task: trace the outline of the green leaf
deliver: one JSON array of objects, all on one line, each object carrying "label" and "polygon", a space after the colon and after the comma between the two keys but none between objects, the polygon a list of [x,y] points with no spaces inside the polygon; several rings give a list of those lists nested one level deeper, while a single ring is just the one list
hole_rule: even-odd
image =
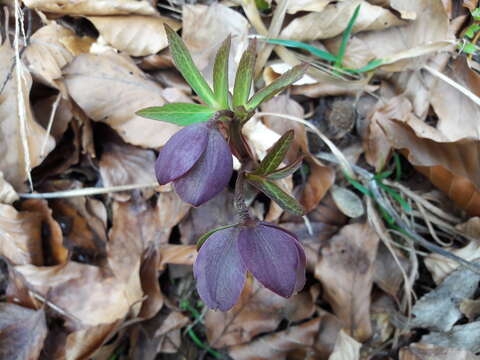
[{"label": "green leaf", "polygon": [[472,54],[473,55],[478,51],[478,47],[475,45],[469,42],[468,42],[461,46],[461,50],[466,53],[468,54]]},{"label": "green leaf", "polygon": [[257,7],[260,11],[266,11],[266,10],[270,9],[270,5],[267,1],[263,0],[255,0],[255,3]]},{"label": "green leaf", "polygon": [[480,8],[478,8],[474,9],[471,13],[472,17],[476,20],[479,21],[480,19]]},{"label": "green leaf", "polygon": [[277,39],[265,39],[265,41],[271,44],[279,45],[288,47],[293,48],[297,48],[305,50],[309,52],[313,55],[318,57],[326,61],[333,62],[337,60],[336,56],[326,51],[317,48],[311,45],[301,42],[291,40]]},{"label": "green leaf", "polygon": [[480,29],[480,24],[476,23],[475,23],[471,25],[470,25],[465,32],[465,34],[464,35],[469,38],[472,39],[475,35]]},{"label": "green leaf", "polygon": [[217,109],[219,105],[216,100],[213,92],[206,81],[203,77],[198,69],[193,62],[192,58],[187,48],[182,40],[174,30],[165,24],[165,28],[168,39],[173,60],[178,69],[184,78],[192,88],[203,100],[206,104]]},{"label": "green leaf", "polygon": [[355,9],[353,14],[349,21],[349,22],[342,36],[342,40],[337,57],[336,61],[335,62],[334,67],[341,68],[347,45],[348,42],[350,38],[353,28],[355,22],[359,14],[360,9],[361,5],[359,4]]},{"label": "green leaf", "polygon": [[136,112],[137,115],[147,118],[172,123],[177,125],[184,126],[207,121],[212,117],[216,110],[199,104],[181,103],[173,103],[158,107],[151,107],[142,109]]},{"label": "green leaf", "polygon": [[283,160],[294,138],[294,130],[290,130],[285,133],[282,136],[272,147],[268,152],[264,159],[261,162],[258,168],[251,173],[258,175],[267,175],[276,170]]},{"label": "green leaf", "polygon": [[243,54],[238,67],[235,80],[233,95],[233,104],[234,108],[245,105],[248,99],[250,93],[253,76],[255,61],[255,45],[256,47],[255,41],[251,41],[247,50]]},{"label": "green leaf", "polygon": [[215,99],[222,109],[228,109],[229,88],[228,79],[228,66],[230,49],[231,41],[231,36],[228,36],[218,51],[216,57],[213,72],[213,84]]},{"label": "green leaf", "polygon": [[383,65],[384,61],[383,59],[376,59],[371,61],[366,65],[365,66],[358,69],[351,69],[347,68],[343,70],[345,70],[354,73],[362,73],[370,71],[382,65]]},{"label": "green leaf", "polygon": [[272,182],[260,176],[252,174],[247,174],[245,175],[247,182],[256,188],[266,195],[272,200],[276,202],[281,208],[287,211],[296,215],[302,216],[304,214],[304,210],[300,203],[296,199],[289,195],[285,192],[278,186]]},{"label": "green leaf", "polygon": [[267,86],[255,93],[245,107],[247,111],[252,111],[258,107],[264,101],[268,100],[299,79],[304,75],[309,65],[307,64],[301,64],[294,67],[282,75]]},{"label": "green leaf", "polygon": [[284,178],[293,174],[302,166],[303,158],[304,157],[301,157],[296,160],[290,164],[284,167],[273,172],[265,177],[269,180],[278,180]]},{"label": "green leaf", "polygon": [[201,247],[208,238],[216,232],[220,230],[226,229],[237,225],[239,224],[230,224],[232,225],[227,225],[218,227],[209,231],[201,236],[197,242],[196,249],[197,247],[197,251],[200,250]]}]

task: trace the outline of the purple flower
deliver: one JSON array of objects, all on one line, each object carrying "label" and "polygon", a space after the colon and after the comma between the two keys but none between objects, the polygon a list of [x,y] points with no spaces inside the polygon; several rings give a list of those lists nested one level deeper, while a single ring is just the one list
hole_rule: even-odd
[{"label": "purple flower", "polygon": [[306,258],[302,246],[293,234],[275,225],[264,222],[257,222],[251,225],[241,225],[220,230],[214,233],[208,238],[199,251],[193,270],[197,283],[197,289],[200,296],[207,306],[212,309],[228,310],[234,306],[241,293],[245,283],[247,269],[264,286],[280,296],[289,297],[303,288],[305,281],[305,272]]},{"label": "purple flower", "polygon": [[155,165],[155,170],[158,181],[162,185],[173,181],[174,188],[182,200],[197,207],[217,195],[229,183],[233,170],[233,159],[228,145],[218,130],[208,123],[201,123],[188,126],[173,135],[161,150]]}]

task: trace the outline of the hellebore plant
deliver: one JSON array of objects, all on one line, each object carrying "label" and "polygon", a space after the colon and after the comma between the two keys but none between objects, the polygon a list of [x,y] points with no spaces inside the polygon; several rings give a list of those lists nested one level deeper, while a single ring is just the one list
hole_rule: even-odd
[{"label": "hellebore plant", "polygon": [[217,54],[214,66],[213,91],[199,72],[181,38],[171,28],[165,26],[173,59],[179,71],[205,104],[175,103],[139,110],[137,114],[147,118],[173,123],[185,127],[172,136],[161,150],[155,165],[156,176],[160,184],[172,183],[181,199],[195,206],[199,206],[214,197],[228,185],[233,172],[232,153],[240,161],[241,166],[237,176],[235,188],[235,204],[240,222],[214,229],[201,237],[198,243],[199,253],[194,266],[194,274],[199,295],[208,307],[225,311],[234,306],[241,293],[248,271],[265,287],[283,297],[289,297],[303,288],[305,281],[305,255],[302,246],[293,234],[273,224],[251,219],[245,200],[245,192],[261,191],[285,210],[298,215],[303,215],[303,209],[297,200],[282,190],[275,182],[294,173],[302,163],[301,158],[278,170],[294,138],[294,131],[288,131],[275,143],[261,162],[256,159],[241,131],[243,126],[253,115],[257,107],[300,78],[308,68],[306,64],[298,65],[250,97],[255,61],[255,43],[252,42],[241,58],[234,85],[233,96],[228,90],[228,60],[230,48],[230,36],[225,40]]}]

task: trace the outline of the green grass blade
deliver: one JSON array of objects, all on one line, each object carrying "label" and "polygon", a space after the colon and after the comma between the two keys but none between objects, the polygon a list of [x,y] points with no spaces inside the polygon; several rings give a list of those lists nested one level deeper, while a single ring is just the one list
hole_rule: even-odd
[{"label": "green grass blade", "polygon": [[218,51],[216,57],[213,72],[213,84],[215,99],[222,109],[228,109],[229,86],[228,79],[228,69],[229,57],[231,42],[231,36],[228,36]]},{"label": "green grass blade", "polygon": [[172,123],[181,126],[187,126],[196,123],[208,121],[214,114],[216,110],[199,104],[181,103],[172,103],[159,107],[151,107],[142,109],[136,112],[137,115],[150,119]]},{"label": "green grass blade", "polygon": [[334,67],[341,68],[347,45],[351,35],[353,28],[355,22],[359,14],[360,9],[361,5],[359,4],[355,9],[353,14],[349,21],[349,22],[342,36],[342,40],[340,48],[335,62]]},{"label": "green grass blade", "polygon": [[265,39],[265,41],[271,44],[283,46],[293,48],[297,48],[308,51],[313,55],[318,57],[326,61],[333,62],[337,60],[336,56],[326,51],[317,48],[311,45],[301,42],[291,40],[277,39]]},{"label": "green grass blade", "polygon": [[172,28],[165,24],[165,28],[168,39],[173,60],[176,66],[184,78],[196,93],[208,105],[215,108],[220,107],[216,100],[213,92],[194,63],[190,54],[186,46],[180,37]]}]

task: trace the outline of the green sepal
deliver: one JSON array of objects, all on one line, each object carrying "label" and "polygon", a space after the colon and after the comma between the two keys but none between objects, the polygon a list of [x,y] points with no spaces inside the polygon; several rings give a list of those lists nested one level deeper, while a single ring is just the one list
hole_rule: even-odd
[{"label": "green sepal", "polygon": [[186,46],[180,37],[172,28],[165,24],[165,28],[173,60],[176,66],[184,78],[200,98],[208,105],[214,108],[219,108],[219,105],[215,99],[214,93],[194,63],[190,54]]},{"label": "green sepal", "polygon": [[290,164],[267,175],[266,178],[269,180],[279,180],[289,176],[293,174],[302,166],[303,158],[304,157],[301,157],[296,160]]},{"label": "green sepal", "polygon": [[271,44],[283,46],[293,48],[298,48],[307,51],[313,55],[318,57],[326,61],[333,62],[337,60],[336,56],[326,51],[320,49],[308,44],[301,42],[291,40],[277,39],[265,39],[266,42]]},{"label": "green sepal", "polygon": [[218,50],[215,61],[213,72],[213,81],[214,95],[217,102],[222,109],[228,109],[229,107],[228,101],[229,97],[228,69],[229,57],[231,42],[231,36],[229,35]]},{"label": "green sepal", "polygon": [[258,175],[267,175],[276,170],[283,160],[294,138],[294,130],[289,130],[281,136],[268,152],[267,154],[261,162],[258,168],[251,173]]},{"label": "green sepal", "polygon": [[301,78],[305,73],[309,65],[307,64],[301,64],[294,67],[282,75],[267,86],[255,93],[245,106],[246,111],[251,111],[255,109],[262,103],[270,99],[277,94],[293,83]]},{"label": "green sepal", "polygon": [[268,180],[264,177],[248,173],[244,175],[247,182],[259,190],[267,196],[273,201],[274,201],[283,209],[293,214],[301,216],[304,214],[304,210],[302,206],[296,199],[289,195],[285,192],[278,186],[274,183]]},{"label": "green sepal", "polygon": [[251,41],[248,48],[243,54],[238,67],[235,80],[233,94],[233,104],[234,108],[246,105],[246,103],[250,94],[251,86],[253,77],[255,61],[256,56],[255,51],[256,44],[255,41]]},{"label": "green sepal", "polygon": [[182,103],[172,103],[159,107],[151,107],[142,109],[136,112],[137,115],[147,118],[172,123],[181,126],[187,126],[195,123],[206,122],[212,117],[216,110],[200,104]]},{"label": "green sepal", "polygon": [[196,247],[197,251],[199,251],[201,247],[208,238],[213,234],[218,231],[232,227],[239,225],[237,224],[230,224],[232,225],[227,225],[218,227],[202,235],[197,242]]},{"label": "green sepal", "polygon": [[353,28],[355,22],[359,14],[360,9],[361,5],[359,3],[355,9],[353,14],[349,21],[345,30],[342,36],[342,40],[336,60],[334,64],[334,67],[339,68],[341,68],[347,45],[351,35]]}]

